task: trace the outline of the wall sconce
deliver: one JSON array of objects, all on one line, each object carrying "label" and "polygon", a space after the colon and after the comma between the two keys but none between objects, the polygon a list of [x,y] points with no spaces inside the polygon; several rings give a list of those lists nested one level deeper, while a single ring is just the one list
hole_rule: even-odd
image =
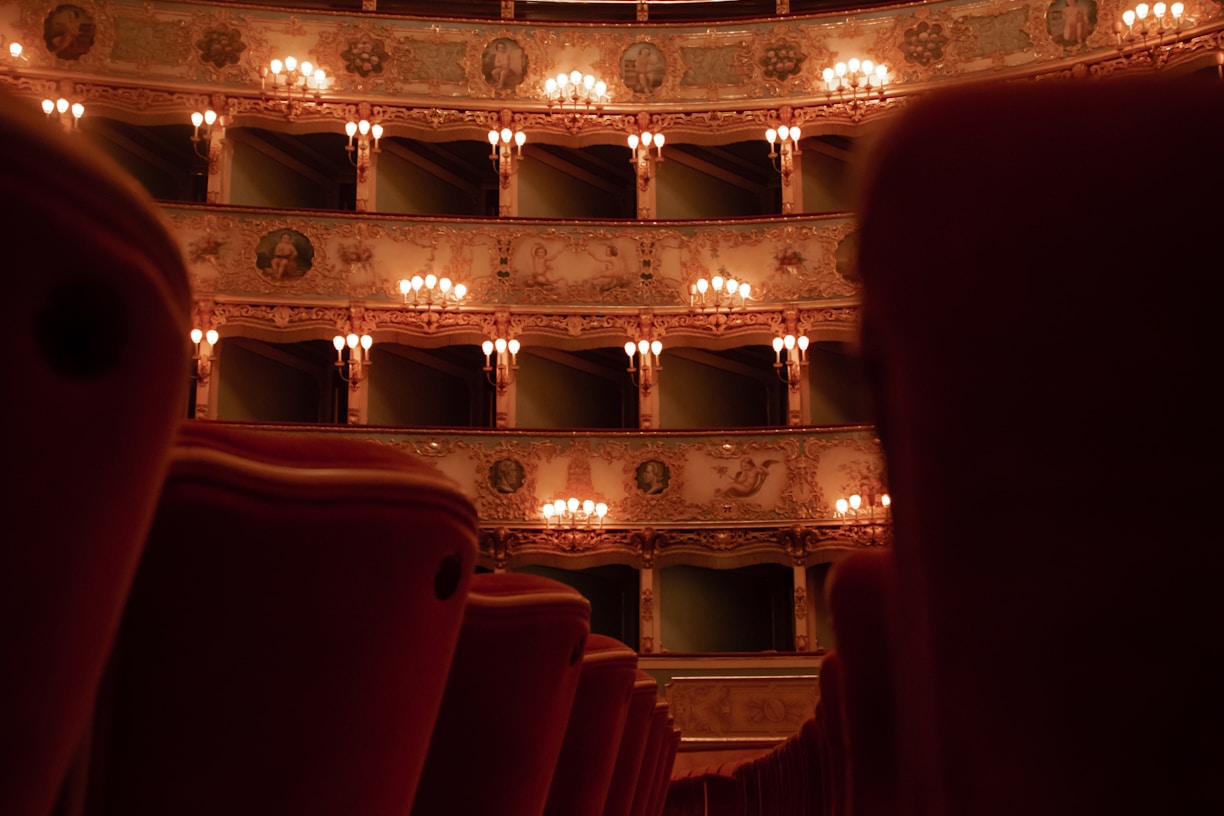
[{"label": "wall sconce", "polygon": [[[649,341],[642,339],[635,343],[631,341],[625,343],[624,349],[629,359],[628,371],[634,384],[644,393],[648,394],[657,383],[657,372],[661,370],[661,364],[659,360],[662,348],[660,340]],[[635,352],[638,357],[635,367]]]},{"label": "wall sconce", "polygon": [[608,512],[608,506],[602,502],[597,503],[589,499],[581,501],[571,496],[568,500],[557,499],[553,502],[544,504],[542,510],[545,519],[546,527],[558,526],[568,526],[573,527],[594,525],[602,527],[604,519]]},{"label": "wall sconce", "polygon": [[1140,3],[1133,8],[1123,12],[1121,22],[1115,22],[1113,28],[1118,41],[1118,47],[1122,48],[1139,42],[1147,48],[1149,38],[1156,38],[1152,46],[1159,45],[1165,33],[1177,32],[1182,26],[1185,5],[1180,1],[1168,6],[1163,2],[1157,2],[1150,7],[1145,3]]},{"label": "wall sconce", "polygon": [[53,113],[67,131],[74,131],[84,113],[84,105],[78,102],[72,103],[62,97],[57,100],[46,99],[42,100],[42,109],[49,120]]},{"label": "wall sconce", "polygon": [[[271,77],[271,90],[275,96],[284,93],[283,102],[291,119],[296,116],[299,106],[306,101],[307,95],[312,95],[315,101],[319,101],[327,83],[326,72],[321,68],[317,68],[308,61],[298,62],[294,56],[287,56],[284,60],[272,59],[269,66],[260,68],[261,86],[261,93],[265,93],[269,90],[268,83],[269,73]],[[300,99],[295,100],[295,95],[298,91]]]},{"label": "wall sconce", "polygon": [[[794,167],[794,156],[801,154],[799,143],[801,132],[799,127],[790,127],[786,125],[780,125],[777,129],[771,128],[767,129],[765,136],[770,146],[769,155],[775,170],[781,174],[784,187],[790,185]],[[783,213],[791,212],[791,203],[784,195],[783,206]]]},{"label": "wall sconce", "polygon": [[[662,150],[665,140],[664,134],[647,131],[643,131],[640,136],[636,134],[631,134],[626,138],[631,151],[630,162],[634,164],[640,188],[645,191],[648,187],[653,176],[655,163],[662,161]],[[654,149],[654,155],[650,154],[652,145]]]},{"label": "wall sconce", "polygon": [[[411,279],[401,279],[398,284],[404,304],[419,308],[429,309],[438,308],[444,309],[453,305],[457,306],[467,292],[467,288],[463,283],[455,284],[447,277],[439,278],[431,273],[423,277],[418,274]],[[411,294],[411,304],[409,299]]]},{"label": "wall sconce", "polygon": [[195,364],[195,374],[194,379],[205,381],[210,377],[213,351],[215,346],[219,339],[218,331],[211,329],[205,332],[197,328],[192,330],[190,334],[191,341],[194,345],[193,360]]},{"label": "wall sconce", "polygon": [[[213,109],[207,109],[202,112],[196,111],[191,114],[191,120],[194,130],[191,140],[196,153],[202,158],[209,159],[208,152],[201,152],[199,145],[201,141],[208,142],[210,138],[212,126],[219,120],[218,114]],[[203,134],[200,133],[203,128]]]},{"label": "wall sconce", "polygon": [[[524,132],[505,127],[500,130],[489,130],[488,137],[491,147],[490,159],[499,176],[501,189],[508,188],[511,175],[515,172],[517,160],[522,158],[522,147],[527,137]],[[515,146],[516,150],[512,152],[511,143]]]},{"label": "wall sconce", "polygon": [[[486,358],[486,362],[483,369],[490,383],[495,386],[499,396],[504,395],[507,388],[513,383],[515,373],[517,369],[517,354],[520,349],[520,342],[516,339],[507,340],[499,337],[494,341],[483,341],[482,350]],[[496,352],[496,364],[494,367],[491,357]]]},{"label": "wall sconce", "polygon": [[857,99],[861,92],[866,98],[874,89],[882,98],[888,75],[887,67],[882,64],[875,64],[870,60],[861,60],[852,58],[845,62],[839,62],[833,67],[823,69],[823,79],[829,94],[849,95],[853,99]]},{"label": "wall sconce", "polygon": [[[342,379],[354,389],[366,375],[368,367],[372,364],[370,358],[370,352],[373,342],[372,337],[367,334],[358,335],[350,332],[347,336],[337,334],[332,340],[337,353],[337,359],[334,363]],[[347,345],[349,351],[347,363],[344,358],[344,350]]]},{"label": "wall sconce", "polygon": [[[876,504],[870,495],[865,503],[861,495],[854,494],[846,498],[838,498],[835,504],[834,518],[846,521],[857,520],[874,520],[876,512]],[[891,503],[891,496],[887,493],[883,493],[878,498],[881,516],[887,517]]]},{"label": "wall sconce", "polygon": [[729,310],[745,306],[751,292],[751,286],[745,282],[738,282],[734,279],[717,275],[710,279],[700,278],[695,283],[690,285],[690,309],[703,310],[710,308],[714,311]]},{"label": "wall sconce", "polygon": [[25,65],[29,61],[23,54],[23,48],[22,44],[14,40],[10,40],[2,34],[0,34],[0,57],[3,61],[0,65],[11,71],[16,71],[18,67]]},{"label": "wall sconce", "polygon": [[[348,121],[345,126],[345,131],[349,141],[345,148],[350,161],[357,169],[357,179],[359,183],[365,183],[369,168],[371,152],[379,153],[379,142],[383,134],[384,128],[379,124],[371,124],[366,118],[358,121]],[[370,142],[371,136],[373,140],[372,147]]]},{"label": "wall sconce", "polygon": [[807,365],[806,351],[809,345],[809,339],[804,335],[797,336],[789,334],[785,336],[775,337],[772,342],[772,346],[775,352],[775,361],[774,366],[783,382],[792,388],[798,387],[801,377],[801,367]]}]

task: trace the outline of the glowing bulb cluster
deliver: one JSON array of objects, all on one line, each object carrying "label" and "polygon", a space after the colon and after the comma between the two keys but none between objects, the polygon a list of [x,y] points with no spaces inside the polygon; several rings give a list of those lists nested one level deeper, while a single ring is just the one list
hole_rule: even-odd
[{"label": "glowing bulb cluster", "polygon": [[801,137],[801,131],[799,127],[790,127],[786,125],[780,125],[777,129],[771,128],[767,129],[766,134],[766,138],[772,148],[776,141],[784,145],[792,143],[797,145]]},{"label": "glowing bulb cluster", "polygon": [[384,133],[384,127],[380,124],[371,124],[368,120],[362,119],[358,121],[350,121],[345,124],[345,132],[348,137],[350,146],[352,146],[355,137],[359,135],[364,139],[369,136],[373,136],[375,149],[377,149],[379,141]]},{"label": "glowing bulb cluster", "polygon": [[589,523],[593,520],[601,525],[608,512],[608,507],[606,503],[593,501],[589,499],[581,500],[571,496],[568,500],[558,499],[543,505],[542,510],[547,525],[557,522],[582,523]]},{"label": "glowing bulb cluster", "polygon": [[825,68],[822,75],[828,91],[833,92],[850,90],[862,88],[867,90],[883,88],[887,84],[888,71],[885,65],[874,63],[870,60],[861,60],[852,58],[845,62],[838,62],[832,67]]},{"label": "glowing bulb cluster", "polygon": [[545,83],[545,93],[550,104],[570,102],[587,105],[600,104],[606,101],[607,83],[591,75],[574,70],[568,73],[560,73],[554,78],[548,78]]}]

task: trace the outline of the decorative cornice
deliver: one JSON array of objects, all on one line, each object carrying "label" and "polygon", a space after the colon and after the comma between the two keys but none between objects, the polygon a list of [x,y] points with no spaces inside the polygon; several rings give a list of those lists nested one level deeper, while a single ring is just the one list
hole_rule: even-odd
[{"label": "decorative cornice", "polygon": [[480,561],[498,569],[536,564],[581,568],[616,563],[645,568],[684,564],[729,568],[761,563],[777,563],[797,566],[834,560],[847,551],[881,548],[891,545],[891,525],[884,523],[851,523],[774,527],[739,527],[699,528],[671,526],[630,529],[552,529],[499,527],[482,530],[479,545]]}]

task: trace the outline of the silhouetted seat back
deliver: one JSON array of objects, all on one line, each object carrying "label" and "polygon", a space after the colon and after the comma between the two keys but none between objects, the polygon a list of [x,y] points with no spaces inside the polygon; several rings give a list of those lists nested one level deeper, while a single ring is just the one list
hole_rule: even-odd
[{"label": "silhouetted seat back", "polygon": [[641,669],[637,668],[624,730],[604,810],[604,816],[627,816],[631,807],[642,765],[650,730],[651,718],[658,699],[658,683],[653,677]]},{"label": "silhouetted seat back", "polygon": [[602,816],[621,744],[637,672],[637,653],[621,642],[608,636],[593,633],[587,638],[579,683],[545,810],[546,816]]},{"label": "silhouetted seat back", "polygon": [[363,440],[284,433],[187,420],[179,436],[155,520],[124,617],[100,710],[89,812],[114,816],[181,814],[403,814],[408,810],[423,765],[456,644],[475,556],[476,518],[469,501],[439,471],[402,451]]},{"label": "silhouetted seat back", "polygon": [[176,423],[185,412],[188,381],[190,292],[182,257],[144,192],[110,163],[45,119],[32,99],[0,95],[0,147],[7,159],[0,186],[6,209],[1,226],[5,265],[5,346],[11,385],[0,405],[5,477],[0,508],[6,523],[0,553],[0,800],[5,816],[43,816],[50,811],[90,717],[96,691],[152,516]]},{"label": "silhouetted seat back", "polygon": [[412,811],[413,816],[449,816],[453,814],[498,814],[502,816],[539,816],[543,813],[579,682],[590,613],[589,602],[572,587],[551,579],[527,574],[497,573],[474,575],[459,642],[420,787]]},{"label": "silhouetted seat back", "polygon": [[1224,810],[1219,781],[1224,755],[1221,679],[1224,666],[1224,561],[1214,497],[1224,450],[1215,381],[1224,342],[1218,313],[1222,292],[1219,194],[1224,188],[1224,88],[1213,67],[1209,76],[989,85],[935,93],[900,116],[878,145],[865,186],[859,240],[864,285],[863,344],[872,376],[894,500],[896,593],[889,603],[897,712],[898,804],[904,814],[969,814],[1204,813]]}]

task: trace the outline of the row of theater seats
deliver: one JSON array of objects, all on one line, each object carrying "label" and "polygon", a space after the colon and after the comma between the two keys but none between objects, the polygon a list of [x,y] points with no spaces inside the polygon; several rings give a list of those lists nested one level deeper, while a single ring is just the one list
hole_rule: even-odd
[{"label": "row of theater seats", "polygon": [[1092,814],[1220,815],[1224,810],[1224,541],[1215,495],[1224,454],[1217,376],[1224,349],[1219,198],[1224,187],[1224,87],[1218,50],[1204,54],[1207,71],[1183,76],[996,84],[947,90],[917,103],[887,125],[865,167],[858,236],[863,298],[862,349],[873,388],[893,503],[893,547],[887,552],[854,554],[833,568],[827,595],[837,647],[823,662],[816,714],[797,736],[765,757],[673,781],[666,813],[789,816],[1081,816]]},{"label": "row of theater seats", "polygon": [[0,500],[9,527],[0,545],[0,812],[7,816],[181,816],[201,815],[384,816],[463,814],[519,816],[658,816],[679,740],[654,680],[638,668],[634,649],[589,631],[590,604],[570,586],[537,576],[475,573],[477,522],[471,502],[435,469],[400,451],[358,439],[282,433],[185,420],[190,291],[181,255],[145,194],[118,170],[12,100],[0,99],[0,150],[22,159],[0,176],[0,195],[19,203],[0,224],[12,274],[6,295],[10,350],[23,361],[23,394],[0,401],[7,478]]}]

